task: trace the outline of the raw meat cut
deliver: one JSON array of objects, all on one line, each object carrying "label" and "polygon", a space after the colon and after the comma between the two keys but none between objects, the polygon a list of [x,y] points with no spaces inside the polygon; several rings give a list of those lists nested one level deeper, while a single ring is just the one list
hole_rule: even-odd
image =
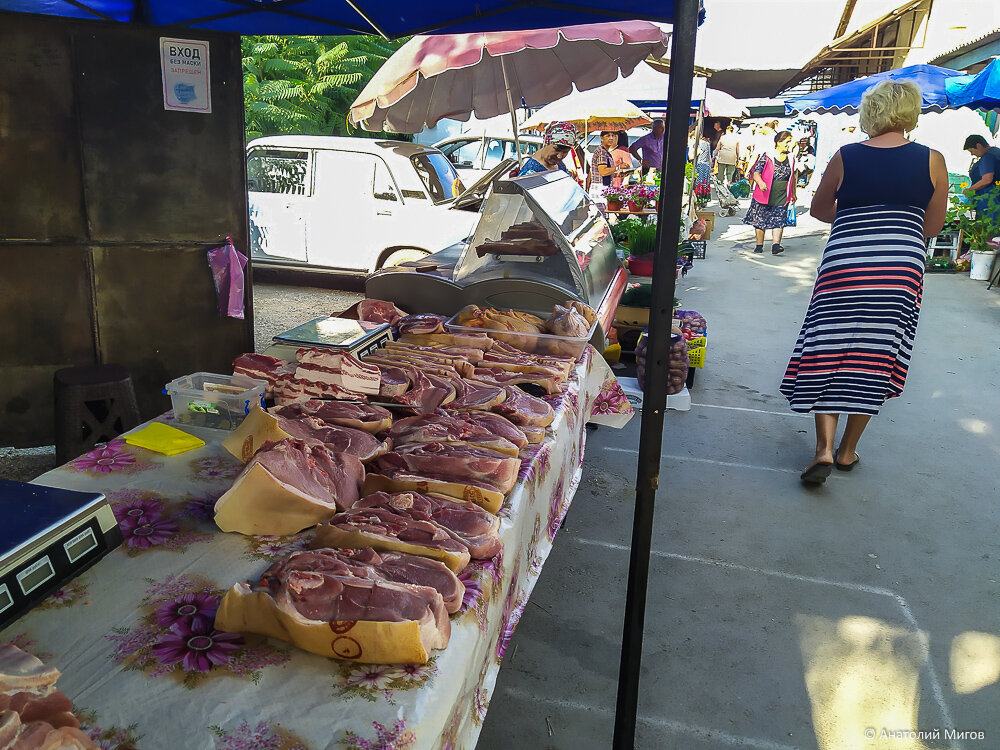
[{"label": "raw meat cut", "polygon": [[361,402],[367,402],[367,397],[364,393],[352,391],[345,388],[327,383],[304,381],[288,375],[284,375],[275,382],[273,394],[273,399],[278,406],[313,399],[331,399]]},{"label": "raw meat cut", "polygon": [[383,407],[366,404],[357,404],[346,402],[315,399],[272,408],[268,410],[273,414],[289,418],[312,416],[328,424],[334,424],[361,430],[374,435],[390,428],[392,421],[392,413]]},{"label": "raw meat cut", "polygon": [[519,450],[525,448],[529,442],[526,438],[523,429],[514,424],[505,417],[495,413],[479,410],[466,412],[462,415],[465,419],[496,436],[504,438],[515,445]]},{"label": "raw meat cut", "polygon": [[[376,366],[396,367],[405,369],[416,367],[426,374],[435,374],[443,376],[458,376],[458,370],[449,363],[396,351],[390,352],[386,350],[377,350],[376,352],[367,356],[365,361]],[[461,363],[463,370],[471,373],[474,368],[467,363]]]},{"label": "raw meat cut", "polygon": [[286,439],[273,444],[267,443],[257,451],[226,493],[221,496],[215,506],[215,521],[221,530],[253,535],[284,535],[293,534],[330,518],[338,509],[351,507],[360,496],[360,488],[365,476],[364,467],[358,458],[349,454],[332,452],[320,445],[293,439]]},{"label": "raw meat cut", "polygon": [[352,575],[360,578],[389,580],[395,582],[434,588],[442,596],[447,612],[454,613],[461,607],[465,590],[465,586],[448,567],[439,561],[419,556],[389,551],[377,552],[369,547],[355,549],[320,548],[306,551],[296,551],[276,562],[261,576],[260,585],[276,591],[283,575],[292,570],[308,571],[341,575]]},{"label": "raw meat cut", "polygon": [[[241,424],[223,442],[223,447],[246,463],[258,449],[267,442],[276,442],[288,438],[295,438],[308,442],[321,444],[334,452],[348,453],[356,456],[363,462],[370,461],[391,449],[391,443],[380,441],[370,433],[352,428],[330,424],[311,416],[292,418],[266,412],[256,404]],[[276,407],[282,409],[290,407]]]},{"label": "raw meat cut", "polygon": [[501,387],[463,379],[456,384],[456,399],[449,404],[449,410],[487,410],[500,403],[506,398],[506,391]]},{"label": "raw meat cut", "polygon": [[[544,389],[547,394],[551,395],[561,392],[562,384],[554,377],[536,373],[508,372],[504,370],[485,367],[477,367],[470,379],[496,386],[505,386],[519,384],[534,384]],[[484,360],[483,365],[488,365]]]},{"label": "raw meat cut", "polygon": [[428,473],[419,475],[408,470],[400,460],[395,462],[391,459],[377,468],[380,473],[366,473],[362,494],[366,495],[375,492],[419,492],[425,494],[439,494],[459,500],[471,502],[495,514],[501,509],[504,499],[504,494],[494,487],[483,482],[467,479],[458,481]]},{"label": "raw meat cut", "polygon": [[500,519],[473,503],[439,495],[410,492],[390,493],[378,492],[363,497],[354,505],[352,510],[360,508],[387,508],[416,520],[431,520],[443,527],[452,537],[466,545],[472,559],[491,559],[501,550]]},{"label": "raw meat cut", "polygon": [[425,444],[414,444],[399,446],[395,452],[409,469],[417,473],[431,471],[440,476],[450,476],[460,480],[471,479],[489,484],[504,493],[509,492],[515,486],[521,463],[519,458],[501,455],[489,450],[475,447],[433,442]]},{"label": "raw meat cut", "polygon": [[507,397],[504,402],[494,407],[493,411],[505,417],[518,426],[548,427],[554,420],[554,411],[550,405],[542,399],[530,395],[516,387],[506,386]]},{"label": "raw meat cut", "polygon": [[479,363],[485,354],[481,349],[454,347],[423,346],[391,341],[386,343],[385,348],[386,353],[397,351],[457,359],[473,364]]},{"label": "raw meat cut", "polygon": [[13,645],[7,644],[0,647],[0,692],[7,692],[25,690],[43,690],[54,685],[61,673],[53,667],[47,666],[40,660]]},{"label": "raw meat cut", "polygon": [[399,396],[407,392],[410,387],[410,381],[403,369],[388,365],[382,365],[376,364],[380,372],[381,377],[380,382],[379,396],[387,398]]},{"label": "raw meat cut", "polygon": [[245,376],[266,381],[265,396],[272,397],[276,382],[284,376],[293,376],[298,363],[283,360],[265,355],[252,353],[245,353],[237,357],[233,363],[234,374]]},{"label": "raw meat cut", "polygon": [[225,632],[255,633],[287,641],[301,648],[323,656],[377,664],[422,664],[427,662],[431,650],[445,648],[449,642],[451,626],[441,594],[432,587],[330,574],[291,570],[269,585],[237,583],[225,596],[216,614],[215,627]]},{"label": "raw meat cut", "polygon": [[359,302],[357,307],[358,319],[362,321],[374,323],[387,323],[393,326],[407,314],[390,302],[374,299],[364,299]]},{"label": "raw meat cut", "polygon": [[411,383],[410,390],[395,399],[398,403],[413,407],[417,414],[434,412],[450,394],[449,390],[435,385],[421,370],[411,367],[406,370]]},{"label": "raw meat cut", "polygon": [[450,347],[475,348],[485,351],[491,350],[494,345],[494,340],[485,334],[460,334],[446,333],[418,334],[412,333],[399,336],[399,341],[418,345]]},{"label": "raw meat cut", "polygon": [[[388,433],[394,445],[434,442],[466,444],[517,457],[520,447],[504,435],[495,433],[471,418],[469,413],[445,414],[439,412],[430,414],[408,417],[395,421]],[[527,443],[515,426],[507,422],[511,431],[518,431],[521,442]],[[507,421],[501,416],[490,414],[494,419]]]},{"label": "raw meat cut", "polygon": [[353,507],[336,515],[326,523],[317,527],[312,547],[354,548],[367,546],[379,551],[383,550],[408,553],[439,560],[456,573],[467,567],[470,557],[468,546],[457,540],[441,525],[426,517],[418,518],[392,507],[382,506],[378,507]]},{"label": "raw meat cut", "polygon": [[296,379],[333,385],[352,391],[370,394],[378,394],[380,389],[381,374],[377,367],[362,362],[347,352],[339,352],[324,348],[313,347],[297,349],[297,357],[299,364],[295,374]]},{"label": "raw meat cut", "polygon": [[444,332],[444,328],[443,323],[447,318],[438,315],[423,313],[425,314],[414,314],[403,317],[397,323],[400,335],[411,334],[435,334]]}]

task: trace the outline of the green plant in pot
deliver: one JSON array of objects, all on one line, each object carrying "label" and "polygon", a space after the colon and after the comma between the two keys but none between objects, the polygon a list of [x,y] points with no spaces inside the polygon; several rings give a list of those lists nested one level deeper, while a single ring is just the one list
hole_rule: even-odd
[{"label": "green plant in pot", "polygon": [[629,190],[622,186],[610,186],[603,190],[602,195],[607,202],[609,210],[618,210],[626,203]]},{"label": "green plant in pot", "polygon": [[962,230],[963,237],[973,252],[992,252],[995,250],[987,244],[1000,234],[1000,181],[986,192],[978,195],[974,191],[965,190],[963,194],[967,202],[959,196],[952,196],[946,216],[946,224],[950,224]]}]

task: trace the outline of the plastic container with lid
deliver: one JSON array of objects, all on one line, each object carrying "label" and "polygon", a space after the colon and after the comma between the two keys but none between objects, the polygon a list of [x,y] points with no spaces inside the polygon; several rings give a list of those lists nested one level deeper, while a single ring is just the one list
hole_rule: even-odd
[{"label": "plastic container with lid", "polygon": [[171,397],[176,423],[226,430],[232,430],[239,426],[255,404],[263,406],[266,381],[239,375],[227,375],[204,372],[198,372],[175,379],[166,385],[163,392]]}]

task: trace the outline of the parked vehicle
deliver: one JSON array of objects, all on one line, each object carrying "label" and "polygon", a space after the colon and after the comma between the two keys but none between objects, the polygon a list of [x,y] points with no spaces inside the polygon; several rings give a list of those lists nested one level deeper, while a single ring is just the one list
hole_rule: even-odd
[{"label": "parked vehicle", "polygon": [[298,269],[322,269],[365,275],[380,268],[419,258],[432,251],[469,237],[476,224],[478,204],[455,207],[455,198],[466,189],[450,161],[436,148],[405,142],[329,136],[272,136],[253,140],[247,148],[251,251],[254,265]]},{"label": "parked vehicle", "polygon": [[[445,139],[435,144],[446,156],[462,177],[463,181],[468,184],[484,175],[504,159],[516,159],[514,140],[512,135],[501,136],[466,134]],[[530,156],[542,146],[542,140],[539,136],[519,135],[522,156]]]}]

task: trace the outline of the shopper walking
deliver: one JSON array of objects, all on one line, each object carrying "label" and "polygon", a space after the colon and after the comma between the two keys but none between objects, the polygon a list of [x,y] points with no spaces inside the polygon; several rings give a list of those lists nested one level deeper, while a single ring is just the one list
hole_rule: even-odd
[{"label": "shopper walking", "polygon": [[[904,137],[916,127],[921,104],[921,91],[915,84],[884,81],[865,92],[859,109],[861,129],[870,137],[864,142],[843,146],[832,159],[811,202],[812,215],[833,224],[806,315],[780,388],[793,411],[815,415],[816,443],[815,457],[800,477],[804,483],[821,484],[834,468],[849,472],[860,462],[856,448],[867,424],[887,399],[901,395],[904,386],[920,309],[925,258],[925,237],[936,236],[943,228],[948,196],[948,175],[943,155]],[[835,439],[840,414],[848,415],[845,430],[836,449]]]},{"label": "shopper walking", "polygon": [[754,227],[756,239],[755,253],[763,253],[765,230],[771,229],[772,239],[771,253],[776,256],[785,250],[781,244],[784,229],[788,222],[788,207],[796,200],[796,189],[794,176],[794,158],[790,155],[794,136],[788,131],[781,131],[774,136],[774,154],[764,154],[758,158],[751,175],[754,186],[751,203],[742,222]]},{"label": "shopper walking", "polygon": [[734,128],[731,124],[720,137],[715,150],[715,173],[719,175],[722,182],[727,188],[734,182],[738,163],[740,159],[740,142]]},{"label": "shopper walking", "polygon": [[696,179],[695,189],[697,193],[710,194],[710,180],[712,168],[712,150],[709,135],[706,131],[702,131],[699,141],[694,147],[694,156]]}]

